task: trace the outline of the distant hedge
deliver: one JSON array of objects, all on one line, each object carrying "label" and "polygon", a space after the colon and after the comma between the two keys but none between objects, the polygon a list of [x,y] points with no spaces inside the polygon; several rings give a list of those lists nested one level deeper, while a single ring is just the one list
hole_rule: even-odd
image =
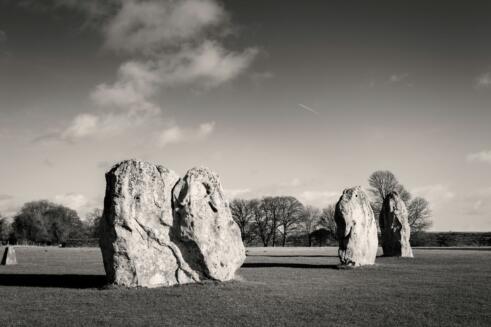
[{"label": "distant hedge", "polygon": [[[411,235],[411,239],[410,241],[412,246],[444,247],[459,246],[491,246],[491,232],[419,232]],[[297,234],[296,235],[292,235],[287,239],[286,246],[309,246],[309,238],[307,235]],[[332,234],[321,240],[321,239],[315,237],[311,237],[311,246],[336,246],[339,244]],[[251,241],[247,246],[263,246],[260,242]],[[381,242],[379,234],[379,245]]]},{"label": "distant hedge", "polygon": [[411,242],[412,246],[431,246],[435,247],[442,246],[440,247],[459,246],[491,246],[491,232],[422,232],[411,235]]},{"label": "distant hedge", "polygon": [[95,238],[90,238],[86,239],[70,239],[62,246],[66,247],[99,247],[99,239]]}]

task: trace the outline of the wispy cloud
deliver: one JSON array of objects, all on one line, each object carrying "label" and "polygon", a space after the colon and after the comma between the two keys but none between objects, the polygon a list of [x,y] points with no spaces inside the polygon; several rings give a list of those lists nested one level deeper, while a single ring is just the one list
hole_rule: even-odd
[{"label": "wispy cloud", "polygon": [[201,137],[205,137],[209,135],[214,132],[215,127],[215,123],[214,121],[212,122],[208,122],[200,124],[198,131],[198,136]]},{"label": "wispy cloud", "polygon": [[409,74],[407,73],[403,73],[399,74],[394,74],[389,77],[388,82],[392,84],[403,82],[405,80],[409,77]]},{"label": "wispy cloud", "polygon": [[470,162],[478,162],[491,164],[491,150],[484,150],[479,152],[473,153],[471,153],[466,156],[467,161]]},{"label": "wispy cloud", "polygon": [[298,106],[302,109],[312,113],[316,115],[319,115],[319,112],[310,107],[307,106],[303,104],[298,104]]},{"label": "wispy cloud", "polygon": [[486,72],[477,77],[475,81],[475,87],[479,89],[491,88],[491,74],[490,72]]},{"label": "wispy cloud", "polygon": [[46,166],[51,168],[55,166],[54,162],[47,158],[43,160],[43,164]]},{"label": "wispy cloud", "polygon": [[[224,7],[217,0],[184,0],[180,1],[164,0],[112,0],[103,5],[96,1],[80,2],[72,0],[54,0],[54,7],[61,6],[77,9],[100,20],[99,28],[103,36],[104,48],[132,58],[120,64],[115,81],[111,83],[102,83],[96,86],[89,96],[96,110],[79,114],[64,128],[40,139],[57,139],[71,142],[96,135],[108,135],[124,132],[130,132],[132,128],[151,122],[158,129],[164,129],[159,144],[175,143],[185,139],[182,126],[165,127],[173,120],[163,115],[160,104],[156,102],[156,95],[162,91],[181,86],[190,86],[194,88],[206,90],[217,87],[234,79],[245,71],[251,64],[259,51],[253,47],[238,51],[229,50],[223,44],[222,39],[231,30],[231,20]],[[194,135],[206,136],[213,131],[214,125],[204,125]]]},{"label": "wispy cloud", "polygon": [[480,188],[475,190],[464,197],[461,202],[463,202],[463,213],[468,214],[472,216],[480,216],[489,217],[491,214],[491,187],[486,187],[484,188]]},{"label": "wispy cloud", "polygon": [[335,204],[339,198],[341,194],[340,192],[328,191],[305,190],[298,195],[299,200],[306,204],[314,205],[320,207],[325,207],[331,204]]},{"label": "wispy cloud", "polygon": [[67,128],[61,133],[60,137],[65,140],[68,140],[82,138],[86,136],[90,135],[97,131],[99,127],[100,117],[93,114],[86,113],[76,116],[75,118]]},{"label": "wispy cloud", "polygon": [[0,43],[5,42],[7,39],[7,35],[5,31],[1,30],[0,31]]},{"label": "wispy cloud", "polygon": [[9,200],[13,198],[13,196],[6,194],[0,194],[0,201],[2,201]]},{"label": "wispy cloud", "polygon": [[202,140],[210,135],[214,130],[215,126],[215,122],[207,122],[199,125],[197,129],[186,128],[182,128],[176,125],[170,127],[165,129],[159,133],[158,138],[158,144],[161,148],[171,144],[185,142],[193,142]]},{"label": "wispy cloud", "polygon": [[7,60],[10,58],[11,54],[6,48],[5,44],[6,44],[7,39],[7,35],[5,31],[1,30],[0,31],[0,60]]},{"label": "wispy cloud", "polygon": [[106,46],[111,49],[132,53],[162,53],[162,48],[175,46],[204,35],[208,29],[215,27],[221,27],[228,22],[228,15],[222,6],[214,0],[193,0],[171,1],[167,0],[161,1],[154,0],[148,1],[127,0],[122,2],[122,7],[110,21],[105,28]]},{"label": "wispy cloud", "polygon": [[159,136],[159,144],[161,147],[165,147],[167,145],[181,142],[184,138],[184,133],[182,129],[178,126],[174,126],[169,128],[162,131]]},{"label": "wispy cloud", "polygon": [[257,85],[261,84],[262,83],[267,80],[273,79],[275,77],[274,73],[267,71],[263,72],[254,72],[250,74],[250,78],[253,83]]},{"label": "wispy cloud", "polygon": [[421,196],[427,199],[432,207],[436,207],[440,206],[456,197],[456,194],[452,191],[450,189],[447,185],[439,184],[434,184],[432,185],[428,185],[417,187],[411,190],[413,194],[417,196]]},{"label": "wispy cloud", "polygon": [[232,199],[246,196],[251,194],[251,189],[247,188],[242,188],[244,189],[225,189],[224,191],[228,199],[232,200]]},{"label": "wispy cloud", "polygon": [[290,180],[291,181],[280,183],[279,186],[284,187],[297,187],[301,185],[302,183],[302,182],[299,178],[295,177]]},{"label": "wispy cloud", "polygon": [[84,195],[79,193],[70,193],[60,194],[53,196],[53,202],[60,204],[69,208],[73,210],[77,211],[80,218],[84,219],[88,212],[97,207],[101,207],[102,203],[103,202],[99,203],[93,199],[88,198]]}]

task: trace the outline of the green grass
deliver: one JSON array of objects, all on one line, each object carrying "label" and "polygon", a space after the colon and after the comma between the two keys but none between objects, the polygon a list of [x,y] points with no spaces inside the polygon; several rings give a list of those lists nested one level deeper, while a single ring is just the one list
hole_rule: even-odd
[{"label": "green grass", "polygon": [[491,326],[491,251],[433,250],[415,250],[415,259],[378,258],[375,266],[356,269],[337,269],[336,248],[249,249],[246,264],[239,271],[240,280],[226,283],[207,283],[157,289],[134,289],[104,288],[104,274],[99,249],[18,248],[16,251],[19,264],[15,266],[0,266],[0,326],[82,326],[105,325],[122,326],[147,325],[168,326],[296,326],[302,325],[335,326]]}]

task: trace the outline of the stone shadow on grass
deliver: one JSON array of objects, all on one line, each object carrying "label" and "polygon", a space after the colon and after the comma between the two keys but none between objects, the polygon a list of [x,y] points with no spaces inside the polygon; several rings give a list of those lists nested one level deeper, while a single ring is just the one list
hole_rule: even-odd
[{"label": "stone shadow on grass", "polygon": [[291,263],[269,262],[255,262],[253,263],[244,263],[241,268],[265,268],[278,267],[291,268],[314,269],[339,269],[339,264],[313,264],[295,263]]},{"label": "stone shadow on grass", "polygon": [[89,275],[67,274],[0,274],[0,286],[15,286],[38,287],[69,288],[77,289],[98,288],[104,288],[107,284],[106,275]]}]

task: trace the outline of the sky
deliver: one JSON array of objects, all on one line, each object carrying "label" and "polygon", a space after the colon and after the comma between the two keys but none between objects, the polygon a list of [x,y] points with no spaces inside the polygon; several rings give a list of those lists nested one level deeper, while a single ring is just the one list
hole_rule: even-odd
[{"label": "sky", "polygon": [[11,216],[27,201],[46,199],[76,209],[82,218],[93,208],[102,207],[105,188],[104,173],[120,160],[135,158],[161,164],[183,176],[190,167],[205,165],[217,172],[229,197],[253,198],[268,195],[293,195],[304,203],[322,207],[336,202],[343,189],[357,185],[367,187],[368,175],[377,170],[391,170],[414,196],[425,196],[431,203],[434,231],[491,231],[491,26],[489,1],[450,2],[446,1],[381,1],[375,4],[364,1],[316,1],[120,0],[97,1],[53,0],[0,0],[0,214]]}]

